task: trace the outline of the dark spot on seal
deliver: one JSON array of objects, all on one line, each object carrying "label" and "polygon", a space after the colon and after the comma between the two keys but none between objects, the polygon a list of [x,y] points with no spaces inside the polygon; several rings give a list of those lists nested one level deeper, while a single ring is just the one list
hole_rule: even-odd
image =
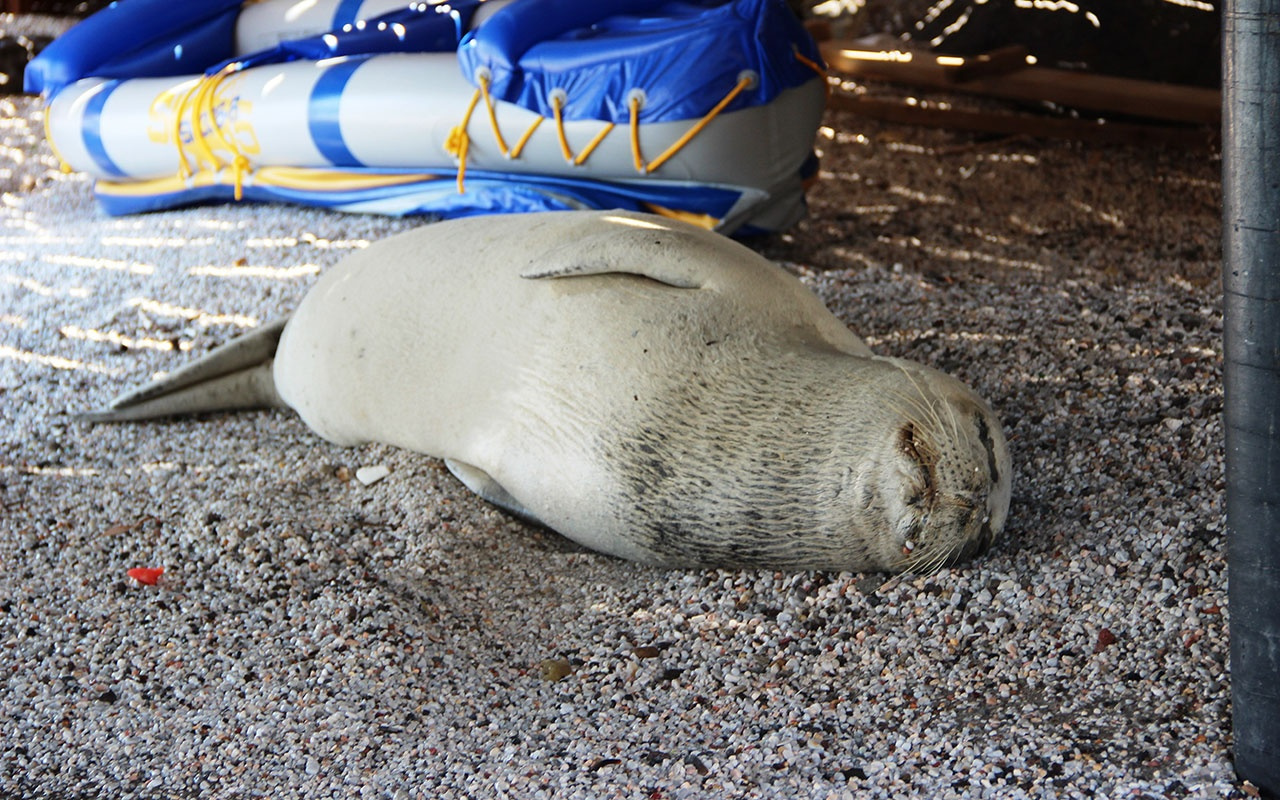
[{"label": "dark spot on seal", "polygon": [[860,502],[862,507],[868,509],[872,507],[876,498],[872,486],[865,484],[861,487]]},{"label": "dark spot on seal", "polygon": [[994,450],[994,445],[987,422],[983,414],[975,413],[975,422],[979,438],[986,450],[988,461],[988,468],[992,484],[999,484],[999,473],[996,456]]},{"label": "dark spot on seal", "polygon": [[672,473],[660,458],[654,458],[649,461],[647,465],[652,474],[659,479],[665,480],[672,477]]}]

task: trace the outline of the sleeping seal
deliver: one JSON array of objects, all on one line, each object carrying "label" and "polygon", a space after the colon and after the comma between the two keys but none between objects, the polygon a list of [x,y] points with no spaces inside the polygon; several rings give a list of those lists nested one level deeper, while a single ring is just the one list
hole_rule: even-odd
[{"label": "sleeping seal", "polygon": [[714,233],[665,218],[622,212],[558,212],[471,218],[433,224],[394,236],[353,254],[323,275],[288,321],[264,327],[149,386],[122,396],[91,420],[114,421],[224,408],[272,405],[292,407],[319,435],[344,446],[380,441],[444,459],[450,470],[479,496],[600,552],[664,566],[744,566],[789,569],[929,571],[984,551],[1004,527],[1010,496],[1010,462],[1000,424],[982,399],[956,379],[913,362],[876,356],[795,278],[743,246]]}]

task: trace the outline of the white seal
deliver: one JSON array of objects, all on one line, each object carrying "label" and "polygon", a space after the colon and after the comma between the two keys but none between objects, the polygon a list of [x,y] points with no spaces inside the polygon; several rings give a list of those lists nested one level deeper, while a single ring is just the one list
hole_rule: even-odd
[{"label": "white seal", "polygon": [[290,406],[316,432],[337,444],[387,443],[445,459],[450,470],[481,497],[598,551],[656,565],[928,571],[984,551],[1004,527],[1010,496],[1010,462],[1000,425],[985,402],[956,379],[913,362],[876,356],[792,275],[739,244],[703,229],[654,216],[617,212],[558,212],[471,218],[432,224],[386,239],[345,259],[319,279],[290,320],[236,340],[168,378],[117,399],[97,420],[132,419],[190,411],[272,404]]}]

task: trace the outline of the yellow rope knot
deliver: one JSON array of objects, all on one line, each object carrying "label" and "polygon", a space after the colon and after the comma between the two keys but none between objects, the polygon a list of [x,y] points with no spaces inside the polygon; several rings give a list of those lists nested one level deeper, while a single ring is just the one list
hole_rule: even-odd
[{"label": "yellow rope knot", "polygon": [[459,157],[464,150],[464,140],[467,136],[465,130],[460,126],[455,126],[450,129],[444,145],[445,150],[450,156]]},{"label": "yellow rope knot", "polygon": [[451,129],[445,143],[446,151],[457,158],[459,162],[457,177],[457,190],[459,194],[465,193],[465,173],[470,137],[468,131],[471,117],[480,99],[488,96],[482,80],[481,88],[477,88],[468,105],[463,118],[459,125]]},{"label": "yellow rope knot", "polygon": [[243,187],[244,179],[251,171],[251,163],[247,156],[241,154],[237,154],[233,162],[234,199],[240,202],[243,198]]}]

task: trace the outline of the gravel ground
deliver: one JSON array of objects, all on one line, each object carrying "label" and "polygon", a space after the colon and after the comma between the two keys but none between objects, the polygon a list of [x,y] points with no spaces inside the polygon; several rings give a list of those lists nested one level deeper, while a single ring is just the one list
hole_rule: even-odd
[{"label": "gravel ground", "polygon": [[[353,797],[886,797],[1245,797],[1231,772],[1221,443],[1220,158],[1209,150],[1136,150],[889,127],[833,113],[819,138],[825,162],[808,221],[756,246],[796,271],[878,351],[922,360],[971,382],[1003,416],[1017,470],[1007,536],[981,561],[931,576],[652,570],[586,552],[478,502],[434,460],[386,448],[340,449],[318,439],[288,412],[223,415],[159,424],[87,427],[68,417],[294,306],[316,275],[351,249],[415,223],[283,207],[224,206],[112,220],[95,208],[86,179],[60,174],[44,140],[35,99],[0,98],[0,793],[18,798]],[[137,566],[164,566],[158,585],[143,585],[125,574]],[[367,487],[352,475],[376,464],[391,472]]]}]

